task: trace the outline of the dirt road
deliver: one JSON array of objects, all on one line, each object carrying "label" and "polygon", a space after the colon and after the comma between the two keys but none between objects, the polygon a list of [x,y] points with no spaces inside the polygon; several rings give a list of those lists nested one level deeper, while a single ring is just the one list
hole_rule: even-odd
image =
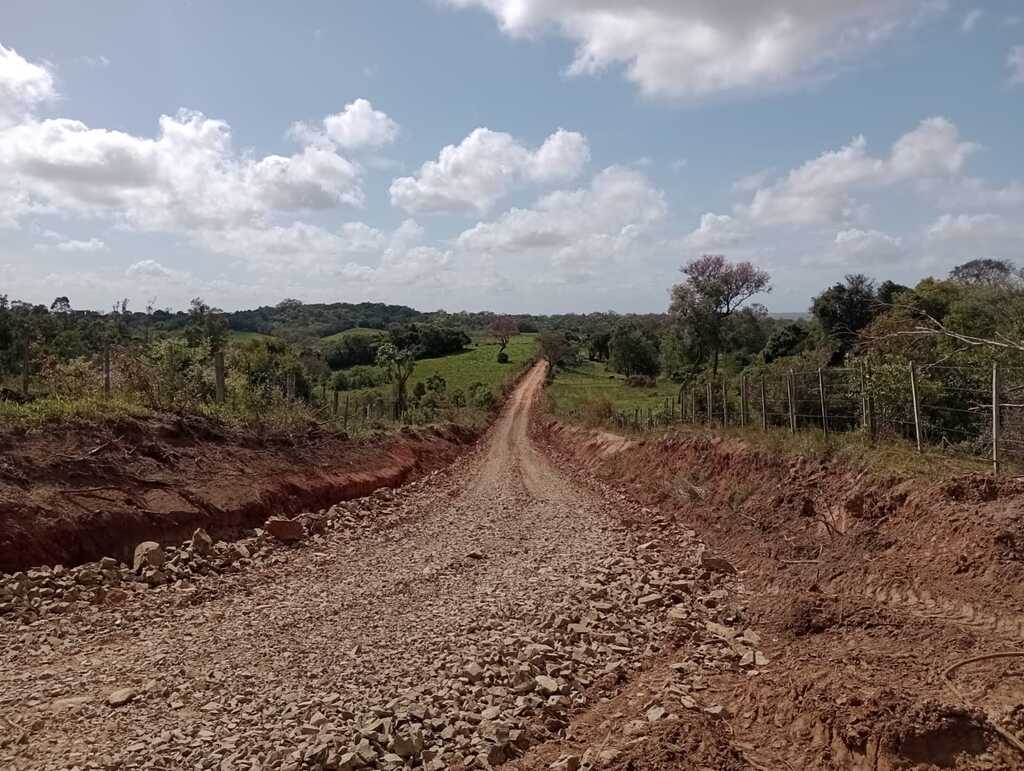
[{"label": "dirt road", "polygon": [[413,764],[435,769],[497,765],[520,756],[528,746],[559,736],[574,711],[641,665],[683,619],[694,629],[723,614],[725,591],[706,605],[703,600],[717,579],[694,568],[701,548],[697,541],[676,542],[673,558],[665,562],[651,544],[640,544],[616,520],[618,502],[583,490],[554,468],[529,441],[529,411],[541,388],[545,371],[539,365],[524,379],[479,450],[440,474],[349,507],[369,524],[361,529],[339,527],[293,548],[276,545],[238,574],[210,576],[189,593],[173,586],[135,593],[124,605],[89,607],[22,626],[0,621],[0,768],[207,768],[226,769],[400,767]]}]

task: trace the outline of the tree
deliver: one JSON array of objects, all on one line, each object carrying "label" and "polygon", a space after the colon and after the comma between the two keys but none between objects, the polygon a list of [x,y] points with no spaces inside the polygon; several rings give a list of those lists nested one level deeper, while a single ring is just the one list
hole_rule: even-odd
[{"label": "tree", "polygon": [[769,364],[778,359],[800,353],[810,333],[805,323],[795,322],[776,330],[769,338],[762,352],[764,363]]},{"label": "tree", "polygon": [[548,361],[551,366],[572,366],[578,363],[578,355],[575,348],[569,341],[565,333],[557,331],[547,331],[540,334],[538,338],[538,345],[541,356]]},{"label": "tree", "polygon": [[681,270],[686,278],[684,282],[673,287],[669,313],[677,323],[687,328],[688,336],[710,355],[713,372],[717,373],[719,358],[723,345],[724,321],[755,295],[771,291],[769,274],[749,262],[729,263],[723,255],[706,255],[684,265]]},{"label": "tree", "polygon": [[995,286],[1008,284],[1018,277],[1019,273],[1013,263],[1007,260],[986,258],[978,258],[954,267],[948,276],[951,280],[962,284]]},{"label": "tree", "polygon": [[623,321],[617,325],[611,336],[610,346],[609,365],[612,370],[627,376],[640,375],[656,377],[660,370],[659,354],[656,341],[652,340],[635,321]]},{"label": "tree", "polygon": [[50,310],[52,313],[65,314],[70,313],[72,309],[68,297],[62,296],[54,299],[50,306]]},{"label": "tree", "polygon": [[835,340],[837,344],[830,363],[834,365],[840,363],[856,342],[859,332],[864,329],[874,320],[880,309],[874,282],[863,274],[846,275],[844,282],[835,284],[814,298],[811,310],[826,334]]},{"label": "tree", "polygon": [[407,402],[406,391],[406,385],[415,368],[416,359],[415,350],[411,349],[400,349],[392,343],[384,343],[377,349],[376,362],[377,366],[384,370],[388,381],[395,385],[395,417],[398,418],[405,411]]},{"label": "tree", "polygon": [[508,316],[498,316],[491,324],[489,328],[490,333],[496,338],[499,344],[499,356],[504,353],[511,337],[518,333],[518,326],[514,320]]},{"label": "tree", "polygon": [[587,345],[588,357],[590,361],[607,361],[610,353],[611,333],[605,329],[591,334],[588,340]]},{"label": "tree", "polygon": [[221,310],[211,307],[202,298],[198,297],[191,300],[189,312],[189,324],[185,331],[186,340],[189,346],[194,348],[207,343],[211,354],[223,350],[227,336],[227,324]]}]

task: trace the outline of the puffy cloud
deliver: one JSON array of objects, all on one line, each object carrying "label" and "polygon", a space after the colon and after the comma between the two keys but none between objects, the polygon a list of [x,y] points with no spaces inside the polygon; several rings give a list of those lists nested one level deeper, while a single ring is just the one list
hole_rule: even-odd
[{"label": "puffy cloud", "polygon": [[648,95],[673,98],[693,98],[718,93],[808,82],[831,74],[843,63],[857,57],[945,4],[926,0],[766,0],[756,3],[739,0],[447,0],[457,8],[482,7],[494,15],[507,34],[524,38],[552,30],[577,43],[575,58],[568,70],[572,75],[596,74],[614,65],[625,67],[627,77]]},{"label": "puffy cloud", "polygon": [[927,229],[928,238],[935,241],[1001,239],[1024,239],[1024,226],[993,213],[981,213],[979,214],[944,214]]},{"label": "puffy cloud", "polygon": [[[886,265],[894,263],[906,255],[906,249],[902,239],[876,230],[847,229],[837,233],[831,248],[825,255],[824,263],[855,266],[868,265]],[[806,260],[804,264],[819,262],[816,260]]]},{"label": "puffy cloud", "polygon": [[827,152],[795,169],[772,185],[758,189],[749,205],[742,210],[760,224],[781,224],[804,225],[855,220],[862,216],[863,210],[852,194],[860,190],[875,189],[905,181],[924,181],[955,176],[961,171],[966,161],[978,148],[976,144],[961,141],[957,127],[944,117],[931,117],[894,142],[889,158],[873,157],[867,151],[867,140],[860,135],[838,150]]},{"label": "puffy cloud", "polygon": [[142,229],[163,230],[223,227],[255,218],[275,210],[325,209],[345,204],[362,205],[361,168],[330,150],[310,146],[290,157],[272,155],[257,161],[237,154],[232,147],[230,128],[225,122],[207,118],[199,113],[182,111],[175,117],[161,116],[159,136],[152,139],[106,129],[94,129],[72,119],[31,120],[0,130],[0,189],[7,188],[35,203],[86,214],[113,214]]},{"label": "puffy cloud", "polygon": [[94,237],[87,240],[69,240],[58,242],[53,248],[59,251],[66,252],[94,252],[103,251],[107,249],[105,242],[100,239]]},{"label": "puffy cloud", "polygon": [[551,265],[561,272],[583,278],[592,275],[595,267],[617,260],[625,260],[643,242],[649,227],[665,217],[667,210],[664,194],[654,186],[646,176],[635,169],[613,166],[596,175],[589,188],[545,194],[532,208],[514,208],[492,222],[482,222],[460,234],[455,244],[464,253],[479,255],[503,255],[531,253],[550,257]]},{"label": "puffy cloud", "polygon": [[40,105],[56,98],[57,94],[54,78],[46,67],[27,61],[14,50],[0,45],[0,128],[17,122],[29,115]]},{"label": "puffy cloud", "polygon": [[304,144],[316,144],[320,145],[328,143],[347,149],[377,148],[394,142],[399,132],[399,125],[382,111],[374,109],[370,101],[360,98],[345,106],[342,112],[329,115],[322,120],[319,127],[302,122],[293,123],[288,132],[289,136]]},{"label": "puffy cloud", "polygon": [[705,213],[701,218],[700,225],[683,239],[683,243],[687,247],[699,250],[720,248],[733,245],[743,240],[747,235],[746,227],[737,219],[729,215],[720,215],[712,213]]},{"label": "puffy cloud", "polygon": [[1010,82],[1013,84],[1024,84],[1024,46],[1014,46],[1008,54],[1006,62],[1007,66],[1010,70]]},{"label": "puffy cloud", "polygon": [[580,134],[559,129],[534,151],[527,147],[508,134],[478,127],[458,145],[449,145],[442,149],[437,160],[424,163],[415,176],[396,178],[390,188],[391,202],[410,212],[427,213],[473,212],[484,215],[501,198],[513,190],[529,183],[540,184],[572,179],[578,175],[589,161],[590,153],[586,138]]},{"label": "puffy cloud", "polygon": [[125,271],[125,277],[145,282],[157,281],[162,282],[171,281],[175,282],[189,280],[190,274],[165,267],[157,261],[152,259],[144,259],[129,266]]}]

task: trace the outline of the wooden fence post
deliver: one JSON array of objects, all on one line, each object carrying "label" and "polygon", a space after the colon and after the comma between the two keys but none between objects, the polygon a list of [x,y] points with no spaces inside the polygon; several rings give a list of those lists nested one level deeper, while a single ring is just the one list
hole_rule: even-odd
[{"label": "wooden fence post", "polygon": [[223,351],[219,350],[214,355],[215,385],[215,402],[222,405],[225,399],[225,381],[224,358]]},{"label": "wooden fence post", "polygon": [[22,394],[27,397],[30,389],[30,360],[31,354],[29,337],[27,331],[24,336],[24,343],[22,369]]},{"label": "wooden fence post", "polygon": [[866,387],[865,371],[863,365],[859,369],[861,404],[861,418],[862,428],[866,430],[869,428],[868,405],[868,399]]},{"label": "wooden fence post", "polygon": [[747,399],[746,376],[741,374],[740,379],[740,425],[745,427],[747,423]]},{"label": "wooden fence post", "polygon": [[828,436],[828,431],[827,414],[825,393],[823,371],[819,366],[818,371],[818,375],[819,393],[821,413],[823,424],[823,432],[826,437]]},{"label": "wooden fence post", "polygon": [[722,381],[722,406],[723,428],[727,427],[728,423],[728,408],[727,379],[723,374]]},{"label": "wooden fence post", "polygon": [[761,417],[762,430],[767,432],[768,426],[768,418],[766,408],[766,391],[765,376],[761,374],[760,383]]},{"label": "wooden fence post", "polygon": [[104,397],[109,398],[111,394],[111,371],[110,348],[109,343],[104,345],[103,356],[104,390]]},{"label": "wooden fence post", "polygon": [[1001,388],[999,367],[997,363],[993,361],[992,372],[992,456],[993,474],[997,476],[999,472],[1000,456],[1000,443],[1001,429],[1000,412]]},{"label": "wooden fence post", "polygon": [[789,412],[789,416],[791,433],[796,434],[797,424],[795,402],[795,393],[794,374],[791,369],[787,376],[787,393]]},{"label": "wooden fence post", "polygon": [[713,417],[713,390],[710,381],[706,382],[707,414],[707,424],[709,427],[712,423]]},{"label": "wooden fence post", "polygon": [[349,413],[349,400],[350,396],[347,392],[346,396],[344,408],[343,425],[343,430],[347,432]]},{"label": "wooden fence post", "polygon": [[691,425],[696,425],[696,388],[694,387],[690,389],[690,421]]},{"label": "wooden fence post", "polygon": [[919,410],[919,405],[916,387],[916,381],[915,368],[912,361],[909,366],[910,376],[911,393],[913,405],[913,413],[917,451],[922,452],[922,443]]}]

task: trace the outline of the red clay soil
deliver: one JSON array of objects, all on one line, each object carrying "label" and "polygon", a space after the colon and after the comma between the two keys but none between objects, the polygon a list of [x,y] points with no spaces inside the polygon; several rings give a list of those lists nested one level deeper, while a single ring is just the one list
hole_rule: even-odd
[{"label": "red clay soil", "polygon": [[168,417],[143,420],[127,419],[67,431],[0,436],[0,572],[11,572],[42,564],[73,565],[107,556],[130,558],[132,548],[143,539],[177,543],[202,526],[216,537],[227,538],[241,530],[260,525],[269,514],[315,510],[386,487],[395,487],[448,463],[475,443],[476,433],[463,428],[404,430],[396,435],[359,442],[323,432],[291,443],[274,443],[243,435],[205,419]]},{"label": "red clay soil", "polygon": [[[622,516],[652,536],[670,540],[673,532],[692,528],[739,569],[746,590],[737,609],[759,629],[770,664],[755,675],[723,674],[710,679],[708,691],[725,707],[725,718],[713,727],[667,726],[635,746],[617,768],[652,771],[664,768],[733,768],[732,748],[741,748],[748,767],[772,769],[981,769],[1024,768],[1024,722],[1024,657],[979,658],[1024,648],[1024,480],[968,476],[940,481],[877,476],[830,459],[778,455],[735,440],[695,433],[675,433],[639,440],[546,420],[538,421],[534,433],[563,466],[611,494],[623,493],[638,504]],[[613,729],[614,722],[584,715],[574,729],[585,747]],[[682,737],[701,737],[699,753],[715,760],[667,762],[672,747],[687,748]],[[621,723],[642,715],[643,682],[629,685],[618,701],[634,699],[640,706],[617,711]],[[654,680],[668,672],[670,656],[662,670],[648,674]]]}]

